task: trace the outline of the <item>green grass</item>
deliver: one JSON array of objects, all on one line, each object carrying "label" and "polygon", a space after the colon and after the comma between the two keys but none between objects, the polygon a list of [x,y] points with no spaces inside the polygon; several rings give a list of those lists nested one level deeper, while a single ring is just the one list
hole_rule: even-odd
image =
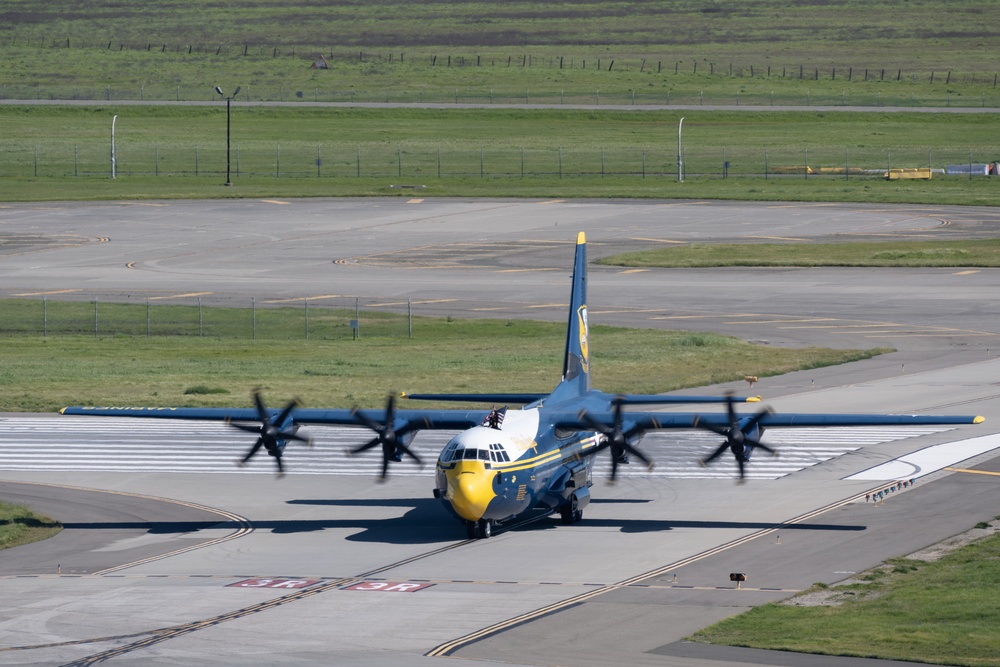
[{"label": "green grass", "polygon": [[864,577],[864,582],[845,588],[854,595],[842,595],[843,602],[839,606],[799,607],[777,604],[768,604],[700,631],[692,639],[705,642],[758,648],[975,667],[995,667],[1000,665],[1000,636],[996,632],[1000,619],[995,592],[1000,584],[1000,535],[967,546],[935,563],[901,559]]},{"label": "green grass", "polygon": [[635,267],[685,268],[729,266],[802,266],[905,267],[1000,267],[1000,239],[983,239],[974,241],[876,242],[803,244],[797,243],[691,244],[675,245],[648,251],[621,254],[598,260],[598,264]]},{"label": "green grass", "polygon": [[43,516],[37,515],[24,506],[0,501],[0,551],[10,548],[46,539],[53,536],[62,530],[62,526],[57,522]]},{"label": "green grass", "polygon": [[[874,5],[853,0],[807,3],[779,0],[649,2],[641,0],[532,3],[445,0],[433,3],[398,0],[313,4],[303,0],[226,4],[171,0],[140,9],[109,0],[87,3],[85,12],[76,0],[11,0],[0,11],[0,39],[5,55],[0,67],[6,97],[210,99],[217,83],[229,92],[241,84],[245,96],[272,99],[395,99],[443,101],[458,94],[485,99],[491,89],[501,98],[568,95],[572,102],[585,96],[624,101],[637,97],[680,100],[754,98],[761,100],[849,99],[871,104],[894,97],[906,104],[985,104],[983,97],[996,95],[988,52],[997,39],[995,8],[988,0],[966,0],[957,7],[945,0],[891,0]],[[333,69],[315,71],[308,66],[323,53]]]},{"label": "green grass", "polygon": [[[0,142],[0,200],[185,198],[198,197],[410,196],[464,196],[700,198],[755,200],[897,202],[1000,205],[1000,191],[988,177],[937,177],[929,181],[883,181],[879,175],[888,167],[960,164],[989,161],[1000,155],[1000,147],[982,139],[1000,134],[1000,115],[966,114],[776,112],[772,113],[685,112],[684,141],[685,183],[676,179],[676,131],[681,112],[655,111],[636,112],[493,109],[489,110],[242,108],[233,110],[232,188],[224,188],[226,161],[225,109],[218,108],[107,106],[77,107],[0,107],[0,123],[9,130]],[[774,172],[807,164],[813,169],[851,167],[868,175],[778,175]],[[111,180],[108,160],[110,120],[116,114],[117,179]],[[426,185],[420,190],[393,188],[400,185]],[[729,162],[728,178],[722,178],[723,161]]]},{"label": "green grass", "polygon": [[[297,395],[311,407],[379,406],[388,392],[547,392],[557,385],[565,336],[564,325],[531,321],[456,320],[422,318],[414,323],[414,338],[366,338],[340,341],[163,337],[12,336],[3,339],[5,362],[0,369],[0,411],[52,411],[67,405],[248,406],[250,389],[259,386],[274,405]],[[722,335],[597,326],[592,328],[594,385],[609,392],[653,393],[740,379],[747,375],[765,376],[866,358],[887,350],[788,349],[757,345]]]}]

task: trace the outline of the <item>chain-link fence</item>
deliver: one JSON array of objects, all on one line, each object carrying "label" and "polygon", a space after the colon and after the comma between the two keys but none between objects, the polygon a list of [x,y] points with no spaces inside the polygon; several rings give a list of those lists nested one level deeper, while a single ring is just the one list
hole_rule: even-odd
[{"label": "chain-link fence", "polygon": [[410,303],[406,301],[391,304],[357,297],[333,297],[286,299],[229,298],[213,297],[150,297],[141,301],[61,300],[20,298],[0,300],[0,335],[11,336],[29,335],[34,336],[81,335],[99,337],[126,336],[179,336],[248,339],[306,339],[331,340],[367,337],[413,337],[413,318]]},{"label": "chain-link fence", "polygon": [[[274,143],[238,142],[231,148],[231,169],[233,177],[304,178],[330,179],[375,178],[398,179],[400,183],[419,184],[422,180],[454,178],[678,177],[677,146],[567,148],[497,147],[444,148],[433,144],[312,144],[300,141]],[[931,149],[916,147],[886,147],[852,148],[829,146],[803,148],[787,147],[682,147],[683,177],[696,178],[810,176],[830,175],[845,178],[868,176],[881,178],[889,168],[932,168],[944,173],[948,166],[991,163],[1000,158],[1000,145],[980,144],[973,148]],[[107,141],[94,140],[69,143],[65,140],[37,141],[0,139],[0,177],[109,177],[110,155]],[[116,152],[116,176],[203,176],[218,178],[226,173],[226,144],[159,144],[119,140]]]}]

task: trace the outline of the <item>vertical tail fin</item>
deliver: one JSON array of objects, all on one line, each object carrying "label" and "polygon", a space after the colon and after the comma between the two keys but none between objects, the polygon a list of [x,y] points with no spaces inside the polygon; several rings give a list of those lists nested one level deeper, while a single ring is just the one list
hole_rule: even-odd
[{"label": "vertical tail fin", "polygon": [[575,385],[576,392],[581,395],[590,389],[589,366],[589,331],[587,311],[587,284],[586,237],[584,231],[578,234],[572,281],[563,372],[563,384]]}]

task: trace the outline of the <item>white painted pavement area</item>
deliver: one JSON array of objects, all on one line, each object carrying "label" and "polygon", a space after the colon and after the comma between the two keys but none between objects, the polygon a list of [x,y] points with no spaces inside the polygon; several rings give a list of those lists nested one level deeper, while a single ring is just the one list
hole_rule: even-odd
[{"label": "white painted pavement area", "polygon": [[931,446],[844,478],[849,481],[884,481],[914,479],[927,475],[960,462],[1000,448],[1000,434],[992,434],[964,440]]},{"label": "white painted pavement area", "polygon": [[[237,472],[236,462],[248,451],[255,438],[221,423],[118,418],[58,417],[7,417],[0,428],[0,470],[37,471],[104,471],[206,473]],[[865,447],[951,430],[946,427],[833,427],[827,428],[771,429],[763,440],[780,452],[778,458],[757,451],[746,471],[749,478],[776,479]],[[641,464],[619,467],[619,475],[688,479],[733,478],[738,470],[731,456],[724,456],[706,469],[697,464],[721,443],[718,435],[694,431],[648,433],[642,443],[642,450],[654,459],[656,467],[650,472]],[[287,447],[284,459],[289,474],[376,475],[380,466],[377,449],[349,458],[345,450],[371,439],[368,430],[354,428],[309,426],[306,430],[316,443],[312,450],[295,442]],[[421,431],[411,447],[426,463],[422,468],[408,460],[390,467],[393,475],[431,476],[439,452],[454,433],[441,431]],[[274,474],[274,462],[262,451],[241,470],[248,473]],[[611,470],[608,456],[600,456],[594,470],[596,476],[607,476]],[[910,472],[876,479],[913,478],[912,468]]]}]

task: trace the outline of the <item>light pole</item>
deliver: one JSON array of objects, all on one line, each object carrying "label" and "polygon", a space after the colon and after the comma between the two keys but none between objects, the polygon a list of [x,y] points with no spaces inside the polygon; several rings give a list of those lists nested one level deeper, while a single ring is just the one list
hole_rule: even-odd
[{"label": "light pole", "polygon": [[216,85],[215,91],[226,100],[227,104],[227,177],[225,185],[230,187],[232,184],[230,177],[230,162],[231,128],[231,100],[237,96],[240,91],[240,86],[237,87],[231,96],[226,96],[220,87]]},{"label": "light pole", "polygon": [[678,182],[683,182],[682,144],[682,125],[685,117],[681,117],[678,126],[677,155],[678,178]]},{"label": "light pole", "polygon": [[116,157],[115,134],[115,126],[118,115],[114,115],[112,122],[111,137],[111,153],[110,157],[111,169],[111,178],[116,180]]}]

